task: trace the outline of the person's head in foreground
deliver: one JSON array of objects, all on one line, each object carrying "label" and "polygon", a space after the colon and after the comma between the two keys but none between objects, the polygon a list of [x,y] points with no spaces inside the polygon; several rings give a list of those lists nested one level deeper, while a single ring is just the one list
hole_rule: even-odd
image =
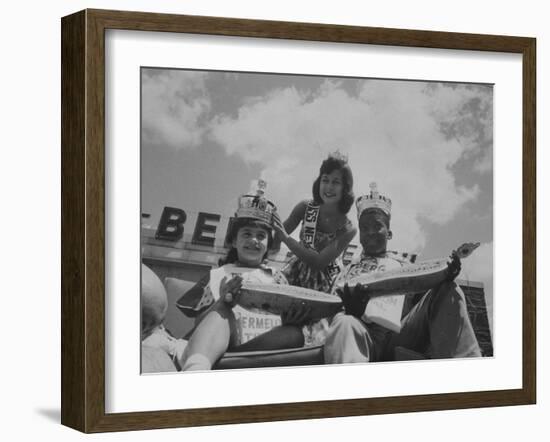
[{"label": "person's head in foreground", "polygon": [[168,298],[164,285],[155,273],[149,268],[142,264],[141,317],[141,369],[142,373],[147,373],[170,372],[176,371],[176,367],[171,357],[167,351],[167,347],[162,344],[169,340],[165,332],[160,334],[156,332],[162,331],[162,325],[167,313],[168,303]]},{"label": "person's head in foreground", "polygon": [[154,272],[148,267],[142,264],[142,279],[141,302],[141,332],[142,340],[149,336],[155,328],[161,325],[166,315],[168,305],[167,294],[163,284]]}]

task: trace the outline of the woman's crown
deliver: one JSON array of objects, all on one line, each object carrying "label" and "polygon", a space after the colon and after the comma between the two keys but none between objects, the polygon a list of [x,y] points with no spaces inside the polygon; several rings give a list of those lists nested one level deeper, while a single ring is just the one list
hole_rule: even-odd
[{"label": "woman's crown", "polygon": [[338,148],[336,151],[329,153],[328,157],[333,159],[341,161],[345,163],[349,162],[348,161],[348,156],[340,151]]}]

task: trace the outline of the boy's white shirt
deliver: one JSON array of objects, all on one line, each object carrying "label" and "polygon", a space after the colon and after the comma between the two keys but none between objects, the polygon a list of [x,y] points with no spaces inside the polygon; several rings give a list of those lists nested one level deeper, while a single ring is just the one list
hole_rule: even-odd
[{"label": "boy's white shirt", "polygon": [[[254,312],[247,310],[237,304],[233,309],[239,328],[241,335],[241,343],[244,343],[255,337],[268,331],[272,328],[281,324],[281,320],[280,316],[262,312]],[[239,267],[233,264],[227,264],[223,266],[210,271],[210,288],[212,295],[216,301],[220,298],[220,284],[225,276],[229,280],[234,274],[240,274],[243,278],[243,282],[256,283],[273,283],[275,278],[262,268]]]}]

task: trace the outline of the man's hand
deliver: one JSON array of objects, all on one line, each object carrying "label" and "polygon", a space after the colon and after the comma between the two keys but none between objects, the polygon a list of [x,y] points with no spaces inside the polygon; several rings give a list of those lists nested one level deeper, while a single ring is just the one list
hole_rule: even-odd
[{"label": "man's hand", "polygon": [[346,314],[359,318],[363,315],[370,297],[368,294],[368,289],[367,285],[358,284],[351,288],[345,283],[343,290],[338,289],[336,292],[342,300]]},{"label": "man's hand", "polygon": [[235,275],[228,281],[227,277],[223,278],[220,284],[220,300],[225,303],[232,308],[237,304],[239,292],[242,286],[242,275]]},{"label": "man's hand", "polygon": [[460,274],[461,270],[461,261],[457,252],[458,251],[453,251],[450,258],[451,258],[447,265],[448,265],[446,281],[452,282]]},{"label": "man's hand", "polygon": [[306,306],[304,302],[300,304],[296,303],[291,305],[291,307],[281,315],[281,320],[283,325],[288,325],[301,326],[305,324],[310,316],[311,308]]}]

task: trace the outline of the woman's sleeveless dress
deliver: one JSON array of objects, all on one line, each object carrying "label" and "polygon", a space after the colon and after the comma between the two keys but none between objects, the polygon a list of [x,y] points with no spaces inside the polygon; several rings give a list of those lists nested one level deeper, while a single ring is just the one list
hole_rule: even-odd
[{"label": "woman's sleeveless dress", "polygon": [[[338,257],[326,267],[320,271],[312,268],[298,257],[294,255],[289,260],[282,270],[290,285],[294,285],[319,291],[326,293],[330,293],[333,281],[343,267],[342,263],[341,256]],[[317,251],[321,251],[339,235],[351,226],[351,222],[348,218],[345,224],[334,232],[329,233],[321,231],[318,227],[318,216],[319,206],[314,205],[310,200],[305,212],[300,233],[300,241],[302,245],[313,248]],[[319,345],[323,344],[328,330],[328,322],[325,318],[312,324],[308,324],[304,329],[305,345],[310,346]],[[315,228],[312,236],[311,221],[315,217]]]}]

